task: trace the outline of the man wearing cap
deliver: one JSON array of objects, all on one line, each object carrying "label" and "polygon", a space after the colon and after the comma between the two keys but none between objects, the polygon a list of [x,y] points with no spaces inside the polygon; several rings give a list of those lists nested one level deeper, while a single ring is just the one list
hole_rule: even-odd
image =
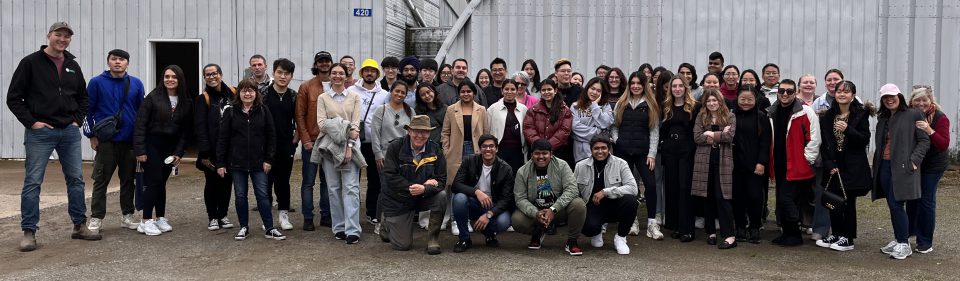
[{"label": "man wearing cap", "polygon": [[300,86],[298,90],[299,95],[296,101],[295,119],[297,134],[302,145],[301,155],[303,162],[302,167],[301,206],[304,218],[304,231],[315,231],[313,220],[313,203],[314,185],[319,173],[321,180],[319,193],[320,197],[320,213],[321,217],[320,224],[324,226],[331,226],[328,192],[323,179],[323,174],[319,172],[318,164],[309,161],[315,141],[321,132],[317,121],[317,101],[319,96],[326,91],[331,89],[330,72],[332,65],[332,55],[325,51],[319,51],[314,58],[314,63],[311,71],[316,76]]},{"label": "man wearing cap", "polygon": [[517,232],[532,235],[528,249],[540,249],[546,232],[546,228],[556,221],[566,221],[569,227],[565,250],[571,255],[582,255],[582,251],[577,242],[583,227],[587,212],[585,202],[580,198],[580,194],[574,174],[567,162],[553,156],[551,144],[545,138],[534,142],[532,146],[532,158],[518,170],[515,178],[514,193],[517,209],[513,213],[511,220]]},{"label": "man wearing cap", "polygon": [[[447,105],[452,105],[459,101],[459,85],[465,81],[470,82],[469,78],[467,76],[469,70],[467,61],[461,57],[453,61],[453,77],[448,82],[437,87],[437,92],[438,98]],[[475,97],[477,103],[485,107],[491,104],[487,100],[483,90],[478,88]]]},{"label": "man wearing cap", "polygon": [[279,212],[279,225],[282,230],[292,230],[293,226],[289,219],[290,205],[290,179],[292,171],[295,151],[299,140],[296,131],[296,125],[294,119],[297,92],[288,87],[293,77],[295,69],[295,64],[287,58],[281,58],[273,61],[272,83],[260,91],[264,104],[269,110],[273,119],[277,140],[273,165],[268,174],[267,182],[268,196],[276,195],[276,200]]},{"label": "man wearing cap", "polygon": [[383,215],[383,225],[380,236],[383,241],[391,243],[395,250],[405,251],[410,249],[412,245],[413,220],[415,212],[429,210],[431,214],[428,231],[427,253],[433,255],[440,254],[439,232],[448,200],[448,194],[445,189],[447,177],[446,172],[446,161],[437,143],[429,141],[431,131],[437,128],[430,126],[430,117],[423,115],[417,115],[412,118],[410,124],[404,127],[408,132],[407,136],[397,139],[390,144],[384,159],[383,171],[386,185],[382,187],[381,194],[379,199],[381,211]]},{"label": "man wearing cap", "polygon": [[[92,177],[94,181],[91,203],[91,217],[88,223],[88,229],[99,234],[106,213],[107,189],[116,169],[120,182],[121,227],[136,229],[139,225],[138,221],[133,215],[135,211],[134,198],[135,191],[134,176],[136,162],[132,150],[133,130],[138,110],[145,97],[144,87],[140,79],[126,73],[129,62],[129,53],[123,50],[116,49],[108,52],[107,59],[108,70],[91,79],[87,87],[89,99],[89,107],[84,126],[84,134],[90,139],[91,147],[96,153]],[[114,135],[97,128],[111,125],[102,123],[110,120],[118,122],[119,128]],[[119,119],[113,120],[119,114]]]},{"label": "man wearing cap", "polygon": [[388,92],[392,89],[391,87],[394,82],[397,81],[400,61],[398,58],[392,56],[388,56],[381,61],[380,65],[383,71],[383,77],[380,81],[380,87]]},{"label": "man wearing cap", "polygon": [[21,195],[21,228],[24,234],[19,246],[19,251],[34,251],[37,247],[35,236],[40,214],[40,188],[48,160],[55,149],[67,184],[68,211],[73,225],[72,239],[101,240],[99,233],[93,233],[86,226],[86,206],[84,200],[84,186],[82,170],[80,125],[86,116],[88,101],[86,83],[79,65],[72,54],[66,51],[74,33],[66,22],[57,22],[50,27],[47,34],[48,45],[42,45],[39,50],[23,58],[12,75],[7,97],[7,104],[10,110],[25,127],[24,137],[25,153],[25,177]]},{"label": "man wearing cap", "polygon": [[796,83],[790,79],[783,79],[778,89],[778,98],[775,103],[768,108],[768,114],[772,120],[773,128],[773,152],[770,170],[770,176],[776,180],[776,213],[783,230],[783,234],[777,238],[773,239],[772,243],[783,246],[797,246],[802,244],[799,205],[802,200],[799,195],[805,189],[809,189],[813,186],[814,172],[812,166],[819,155],[820,137],[820,130],[818,117],[811,107],[797,101],[796,94]]},{"label": "man wearing cap", "polygon": [[[372,59],[367,59],[363,61],[360,71],[362,82],[349,87],[347,90],[355,93],[360,97],[361,101],[360,109],[361,115],[361,129],[360,133],[361,147],[361,153],[367,163],[375,163],[375,158],[369,136],[371,134],[373,109],[386,103],[389,99],[389,93],[385,90],[383,90],[377,80],[380,75],[380,71],[378,67],[378,63]],[[376,165],[368,165],[366,169],[367,175],[366,209],[367,221],[372,224],[380,223],[377,217],[377,199],[380,193],[380,180]]]}]

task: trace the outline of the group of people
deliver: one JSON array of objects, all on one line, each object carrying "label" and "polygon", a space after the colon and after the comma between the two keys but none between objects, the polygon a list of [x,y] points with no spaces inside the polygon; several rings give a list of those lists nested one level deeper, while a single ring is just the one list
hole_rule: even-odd
[{"label": "group of people", "polygon": [[[915,86],[907,96],[891,83],[880,88],[879,110],[858,98],[856,85],[835,68],[824,74],[826,93],[816,94],[817,77],[807,74],[797,80],[781,79],[779,66],[770,62],[758,72],[726,63],[718,51],[709,56],[707,73],[701,79],[692,63],[681,63],[676,71],[644,64],[628,75],[618,67],[599,66],[590,80],[573,71],[573,62],[562,58],[553,64],[554,72],[543,80],[535,60],[524,60],[520,70],[508,76],[507,62],[497,57],[471,81],[467,59],[456,59],[449,65],[415,57],[364,59],[357,70],[354,57],[344,55],[336,64],[329,52],[316,52],[311,69],[314,76],[294,90],[290,86],[296,65],[288,59],[275,60],[269,73],[267,59],[258,54],[249,58],[250,76],[232,87],[223,82],[223,70],[214,63],[201,68],[205,86],[200,95],[188,92],[183,70],[174,64],[163,69],[161,82],[147,94],[141,81],[125,72],[131,55],[119,49],[107,53],[108,70],[86,83],[74,56],[67,51],[74,30],[60,21],[49,28],[47,45],[22,60],[12,79],[6,103],[25,127],[25,182],[22,195],[22,252],[36,249],[39,191],[48,157],[56,149],[66,177],[74,239],[99,240],[106,210],[106,187],[117,169],[121,183],[121,226],[152,236],[173,230],[166,216],[166,181],[191,145],[198,151],[196,167],[205,173],[204,195],[209,231],[234,228],[227,211],[233,194],[239,228],[234,238],[242,241],[249,235],[248,188],[252,186],[265,237],[281,241],[294,226],[291,222],[290,181],[297,146],[302,158],[301,208],[304,231],[316,231],[314,206],[319,205],[319,226],[329,227],[334,238],[353,245],[361,240],[361,171],[366,171],[365,218],[382,241],[399,250],[410,250],[415,226],[427,229],[427,253],[441,254],[440,232],[448,227],[457,238],[454,253],[472,248],[471,231],[483,233],[485,246],[498,247],[497,235],[512,230],[532,236],[527,248],[539,250],[545,237],[567,226],[565,252],[581,256],[580,235],[588,236],[592,247],[603,247],[607,223],[617,223],[613,246],[619,254],[629,254],[628,235],[639,235],[644,225],[648,238],[664,240],[661,227],[672,231],[670,237],[686,243],[696,240],[695,228],[704,228],[707,243],[722,249],[736,248],[738,242],[759,243],[766,218],[769,179],[776,184],[776,222],[781,234],[770,242],[783,246],[800,246],[806,230],[820,247],[841,251],[853,250],[857,231],[856,198],[871,193],[874,200],[886,198],[896,239],[880,250],[899,260],[913,253],[908,237],[915,236],[917,252],[932,252],[937,185],[948,164],[949,124],[929,86]],[[80,126],[96,152],[91,216],[86,217],[80,161]],[[135,186],[134,173],[142,172],[141,188]],[[872,139],[869,118],[878,118]],[[874,152],[872,166],[867,158],[872,141]],[[314,186],[319,187],[319,203],[315,205]],[[276,224],[273,214],[274,201],[279,212]]]}]

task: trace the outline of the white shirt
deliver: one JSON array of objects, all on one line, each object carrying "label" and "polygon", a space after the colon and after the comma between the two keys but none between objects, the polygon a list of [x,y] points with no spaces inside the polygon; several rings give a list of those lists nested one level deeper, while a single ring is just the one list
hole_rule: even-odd
[{"label": "white shirt", "polygon": [[482,172],[477,184],[477,188],[481,191],[488,195],[491,195],[491,179],[492,165],[489,166],[483,163],[482,168]]}]

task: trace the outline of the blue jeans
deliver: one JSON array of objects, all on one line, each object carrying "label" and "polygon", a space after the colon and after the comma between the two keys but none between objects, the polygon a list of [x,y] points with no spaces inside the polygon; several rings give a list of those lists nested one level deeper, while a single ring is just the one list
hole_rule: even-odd
[{"label": "blue jeans", "polygon": [[830,211],[823,206],[821,202],[823,191],[822,180],[822,167],[817,167],[814,171],[816,176],[816,180],[813,187],[814,193],[814,207],[812,226],[813,232],[821,235],[826,238],[830,233],[831,222]]},{"label": "blue jeans", "polygon": [[916,235],[916,240],[917,248],[926,248],[932,246],[933,235],[935,227],[936,195],[939,182],[944,172],[921,173],[921,198],[918,200],[911,200],[906,203],[906,208],[909,219],[909,233]]},{"label": "blue jeans", "polygon": [[892,190],[892,177],[890,161],[888,160],[882,160],[879,165],[879,175],[881,187],[885,194],[888,207],[890,211],[891,222],[894,230],[894,234],[895,238],[898,243],[908,243],[909,231],[909,220],[905,210],[903,201],[897,201]]},{"label": "blue jeans", "polygon": [[[351,162],[347,164],[345,169],[338,168],[339,165],[328,159],[324,158],[322,161],[322,168],[328,184],[330,212],[332,221],[332,229],[333,233],[344,232],[347,236],[352,235],[359,236],[361,232],[359,217],[360,209],[359,167]],[[353,155],[353,157],[363,157],[360,155]]]},{"label": "blue jeans", "polygon": [[[468,227],[468,220],[475,220],[490,210],[482,207],[478,199],[466,195],[462,193],[458,193],[454,195],[452,204],[453,210],[453,215],[459,229],[459,240],[470,240],[470,233]],[[485,236],[490,237],[496,236],[499,233],[504,233],[510,227],[511,223],[510,212],[503,212],[491,219],[486,227],[482,232]]]},{"label": "blue jeans", "polygon": [[46,167],[52,152],[56,150],[67,187],[68,205],[68,210],[72,223],[76,225],[84,222],[86,209],[84,191],[85,184],[83,180],[81,152],[81,135],[78,126],[70,125],[65,128],[46,128],[36,129],[26,128],[24,133],[25,159],[25,176],[21,196],[21,230],[37,231],[40,214],[39,202],[41,185],[43,181]]},{"label": "blue jeans", "polygon": [[248,199],[248,179],[252,179],[254,193],[258,210],[266,230],[273,230],[272,208],[267,185],[267,174],[260,170],[248,171],[236,169],[231,169],[229,174],[232,174],[235,196],[235,205],[239,223],[241,227],[248,227],[249,214]]},{"label": "blue jeans", "polygon": [[[302,168],[301,203],[302,212],[305,220],[312,220],[314,216],[313,212],[314,208],[313,201],[314,187],[317,177],[319,169],[318,164],[310,163],[311,151],[301,149],[301,155],[303,163]],[[322,177],[319,187],[320,200],[319,205],[321,217],[330,215],[330,207],[327,186]]]}]

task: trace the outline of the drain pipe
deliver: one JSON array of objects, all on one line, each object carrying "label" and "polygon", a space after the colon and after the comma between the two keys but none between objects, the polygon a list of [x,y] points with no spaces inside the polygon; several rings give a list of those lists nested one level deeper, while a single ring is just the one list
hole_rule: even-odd
[{"label": "drain pipe", "polygon": [[435,58],[435,61],[440,62],[447,56],[448,52],[457,36],[463,28],[467,21],[469,20],[473,13],[483,0],[471,0],[469,4],[465,9],[460,15],[458,19],[452,28],[443,42]]},{"label": "drain pipe", "polygon": [[412,1],[413,0],[405,0],[404,2],[411,14],[418,27],[424,27],[426,26],[424,21],[420,13],[415,7]]}]

